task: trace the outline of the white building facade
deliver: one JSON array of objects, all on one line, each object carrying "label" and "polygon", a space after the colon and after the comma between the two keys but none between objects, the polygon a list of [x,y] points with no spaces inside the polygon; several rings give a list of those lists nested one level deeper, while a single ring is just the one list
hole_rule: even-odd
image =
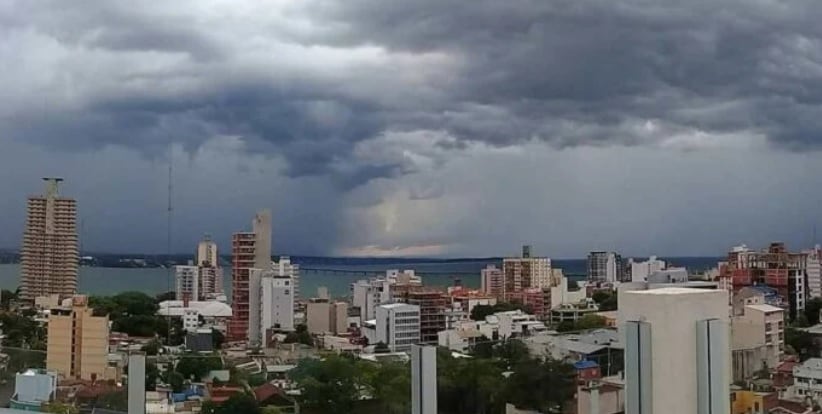
[{"label": "white building facade", "polygon": [[625,346],[626,413],[665,413],[676,407],[675,412],[705,414],[726,414],[730,406],[731,363],[729,333],[728,295],[725,291],[667,287],[658,289],[624,292],[620,298],[619,313],[619,325]]},{"label": "white building facade", "polygon": [[419,344],[421,339],[420,330],[420,310],[419,306],[400,303],[381,305],[376,308],[376,338],[377,342],[382,342],[386,344],[392,352],[408,352],[413,344]]},{"label": "white building facade", "polygon": [[294,331],[295,304],[298,293],[299,266],[291,263],[289,257],[281,257],[278,263],[273,263],[269,270],[252,269],[249,278],[249,317],[248,342],[265,346],[268,330],[285,331]]},{"label": "white building facade", "polygon": [[653,273],[660,271],[666,268],[666,262],[657,258],[656,256],[651,256],[647,261],[639,262],[635,262],[631,261],[631,282],[642,282],[647,281],[648,276]]},{"label": "white building facade", "polygon": [[352,306],[360,308],[360,313],[361,321],[370,320],[376,318],[376,308],[382,304],[391,302],[391,284],[387,279],[379,278],[378,279],[360,280],[353,283],[351,288],[352,294]]},{"label": "white building facade", "polygon": [[794,367],[793,372],[794,384],[789,387],[785,396],[787,399],[803,401],[808,398],[814,401],[818,402],[822,401],[822,358],[810,358],[801,364]]}]

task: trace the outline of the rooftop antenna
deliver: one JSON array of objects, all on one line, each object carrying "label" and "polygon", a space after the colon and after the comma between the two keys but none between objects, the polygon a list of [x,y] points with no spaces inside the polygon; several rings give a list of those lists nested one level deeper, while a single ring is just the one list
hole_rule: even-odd
[{"label": "rooftop antenna", "polygon": [[46,182],[46,197],[56,197],[59,193],[59,184],[65,179],[58,177],[43,177],[42,180]]},{"label": "rooftop antenna", "polygon": [[[167,275],[167,292],[170,292],[172,288],[172,280],[174,273],[171,264],[172,246],[173,202],[173,137],[169,136],[168,161],[168,168],[167,207],[167,255],[166,259]],[[172,325],[169,311],[167,318],[167,332],[168,344],[170,347]],[[172,360],[172,371],[174,371],[174,364]]]}]

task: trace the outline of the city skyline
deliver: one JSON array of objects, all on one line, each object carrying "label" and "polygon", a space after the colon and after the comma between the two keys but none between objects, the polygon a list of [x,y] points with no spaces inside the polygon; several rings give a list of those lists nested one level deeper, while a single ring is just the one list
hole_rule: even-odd
[{"label": "city skyline", "polygon": [[268,5],[251,2],[172,2],[130,7],[97,0],[66,9],[51,3],[12,2],[0,10],[3,27],[0,56],[17,64],[0,72],[4,95],[0,113],[0,247],[18,248],[25,218],[24,198],[35,192],[41,175],[65,177],[64,192],[79,201],[78,228],[85,251],[165,253],[168,157],[174,164],[174,252],[188,251],[207,232],[223,247],[256,209],[271,207],[278,252],[305,255],[455,257],[510,255],[524,242],[551,257],[581,257],[591,250],[617,251],[626,255],[695,256],[720,254],[734,245],[764,246],[775,239],[797,248],[811,247],[822,204],[817,187],[820,119],[816,62],[822,59],[816,17],[822,5],[807,1],[788,7],[776,1],[724,3],[720,14],[712,2],[626,1],[624,6],[585,0],[568,8],[564,1],[527,2],[506,8],[487,0],[464,4],[423,0],[400,3],[280,1]]}]

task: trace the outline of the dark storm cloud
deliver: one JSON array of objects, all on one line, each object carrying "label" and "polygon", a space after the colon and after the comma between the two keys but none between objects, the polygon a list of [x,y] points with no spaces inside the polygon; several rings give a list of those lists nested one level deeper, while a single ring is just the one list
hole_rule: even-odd
[{"label": "dark storm cloud", "polygon": [[[699,1],[689,2],[630,0],[614,2],[568,0],[498,2],[492,0],[471,2],[422,0],[413,2],[386,2],[363,0],[340,2],[328,0],[309,8],[331,22],[337,31],[305,41],[343,45],[380,44],[392,49],[417,53],[435,51],[459,55],[467,61],[465,70],[457,76],[448,95],[450,111],[428,119],[465,139],[478,139],[504,146],[533,136],[561,146],[595,144],[633,144],[643,142],[634,134],[624,133],[619,126],[654,118],[675,128],[692,128],[715,132],[751,130],[765,134],[775,143],[791,146],[817,146],[822,92],[822,28],[817,22],[822,13],[822,4],[814,1]],[[729,106],[718,114],[698,111],[706,106]]]},{"label": "dark storm cloud", "polygon": [[[64,146],[115,144],[134,146],[150,153],[160,151],[170,137],[190,148],[217,134],[245,136],[255,147],[287,158],[289,175],[343,175],[335,179],[347,189],[377,177],[390,177],[412,170],[407,162],[393,165],[351,157],[356,145],[388,131],[440,131],[458,138],[449,149],[459,150],[462,141],[480,141],[504,147],[537,138],[558,147],[654,144],[662,135],[693,129],[713,133],[745,131],[764,134],[773,142],[792,148],[817,147],[822,115],[822,45],[817,17],[822,16],[819,2],[729,1],[718,2],[551,0],[502,2],[487,0],[471,2],[422,0],[402,2],[328,0],[296,3],[286,8],[286,17],[311,21],[313,29],[269,31],[273,23],[250,22],[251,30],[218,18],[207,22],[194,10],[166,5],[142,7],[113,2],[87,1],[69,9],[55,4],[22,2],[2,15],[12,29],[33,30],[69,48],[105,51],[121,64],[131,61],[147,66],[133,74],[118,66],[105,67],[114,85],[98,90],[90,88],[79,107],[31,110],[2,129],[22,139]],[[350,48],[375,46],[410,56],[438,53],[460,63],[422,81],[436,94],[415,95],[417,87],[391,75],[389,67],[361,71],[355,65],[335,81],[304,76],[278,77],[281,68],[293,63],[287,58],[268,60],[252,74],[238,64],[252,35],[262,43],[295,42],[312,47]],[[153,55],[122,57],[150,51],[176,60],[174,64],[152,66]],[[356,94],[353,82],[373,83],[374,92],[365,96]],[[643,132],[641,126],[651,119],[659,128],[653,133]],[[424,62],[411,62],[411,71],[425,71]],[[326,61],[306,65],[322,68]]]},{"label": "dark storm cloud", "polygon": [[[648,253],[715,253],[734,241],[764,244],[771,235],[797,240],[820,201],[803,197],[819,175],[815,160],[802,150],[819,148],[822,117],[822,5],[819,1],[731,0],[716,1],[632,0],[414,0],[410,1],[320,0],[125,2],[90,0],[74,1],[0,1],[0,77],[0,171],[21,181],[0,180],[7,207],[19,215],[1,222],[22,224],[20,200],[34,190],[44,169],[63,175],[90,218],[91,244],[109,245],[106,234],[122,234],[135,222],[140,231],[119,250],[163,245],[167,155],[170,142],[175,143],[181,252],[205,232],[223,235],[244,228],[256,207],[272,206],[275,211],[275,239],[292,253],[489,254],[531,240],[552,255],[580,255],[589,248],[632,248]],[[133,218],[148,210],[160,218],[116,220],[112,210]],[[0,242],[11,245],[20,233],[14,230]],[[770,191],[793,203],[773,203]],[[739,214],[739,204],[761,206]],[[636,228],[653,228],[653,235],[638,234]],[[706,248],[703,234],[713,234]]]}]

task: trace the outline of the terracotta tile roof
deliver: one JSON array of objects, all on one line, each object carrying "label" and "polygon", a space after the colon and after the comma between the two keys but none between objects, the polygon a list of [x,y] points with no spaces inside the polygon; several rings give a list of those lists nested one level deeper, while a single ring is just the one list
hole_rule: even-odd
[{"label": "terracotta tile roof", "polygon": [[266,383],[254,389],[254,393],[255,397],[258,402],[262,402],[267,400],[273,396],[281,394],[281,390],[277,387],[270,383]]}]

